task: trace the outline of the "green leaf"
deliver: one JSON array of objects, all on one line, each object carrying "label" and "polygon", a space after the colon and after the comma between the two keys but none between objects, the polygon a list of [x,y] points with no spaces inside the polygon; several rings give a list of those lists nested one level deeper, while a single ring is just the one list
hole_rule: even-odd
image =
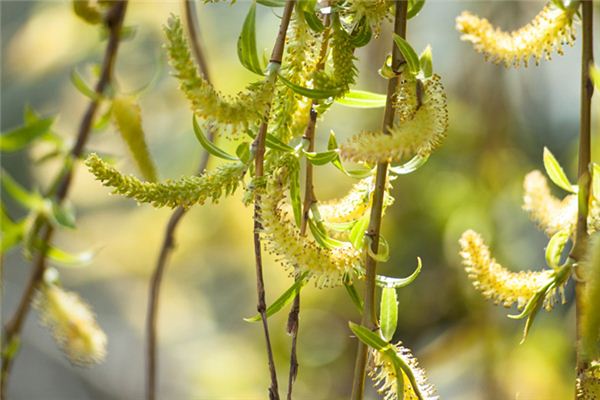
[{"label": "green leaf", "polygon": [[350,38],[350,42],[357,48],[363,47],[369,43],[372,37],[372,32],[370,24],[369,24],[364,16],[360,23],[353,33]]},{"label": "green leaf", "polygon": [[70,75],[70,79],[75,88],[86,97],[92,100],[98,101],[102,97],[88,86],[75,67],[73,68]]},{"label": "green leaf", "polygon": [[387,95],[365,91],[357,90],[350,90],[342,97],[335,100],[335,102],[341,105],[354,108],[370,109],[371,108],[380,108],[385,107]]},{"label": "green leaf", "polygon": [[422,262],[420,257],[417,257],[418,264],[414,272],[409,276],[405,278],[396,278],[379,275],[376,276],[376,284],[381,287],[388,287],[398,289],[406,286],[410,284],[417,278],[421,271],[422,267]]},{"label": "green leaf", "polygon": [[368,255],[375,261],[384,263],[388,261],[390,256],[389,246],[386,240],[380,234],[379,241],[379,247],[376,254],[372,247],[373,241],[370,236],[365,236],[366,240],[366,247]]},{"label": "green leaf", "polygon": [[[304,285],[308,282],[308,278],[309,272],[305,272],[297,278],[290,288],[289,288],[266,309],[266,316],[269,317],[275,314],[292,301],[296,295],[300,293],[300,291]],[[243,319],[247,322],[257,322],[261,320],[261,314],[257,314],[253,316],[248,318]]]},{"label": "green leaf", "polygon": [[352,322],[349,322],[349,326],[352,331],[360,341],[372,348],[378,351],[382,351],[390,347],[389,343],[384,340],[376,333],[363,326],[356,324]]},{"label": "green leaf", "polygon": [[323,227],[319,224],[314,222],[311,217],[308,221],[310,230],[318,244],[324,248],[331,249],[344,246],[344,242],[334,239],[328,236],[325,231]]},{"label": "green leaf", "polygon": [[249,143],[247,142],[241,142],[236,149],[236,154],[239,158],[244,164],[248,164],[251,160],[252,156]]},{"label": "green leaf", "polygon": [[328,150],[334,150],[338,148],[338,144],[336,139],[335,134],[333,130],[330,130],[330,134],[328,138],[328,144],[327,146]]},{"label": "green leaf", "polygon": [[380,305],[380,324],[382,337],[389,342],[391,341],[396,330],[398,317],[398,305],[396,289],[391,287],[383,287]]},{"label": "green leaf", "polygon": [[398,35],[394,33],[393,39],[404,58],[407,64],[412,75],[417,75],[420,69],[419,59],[415,51],[409,43],[405,39]]},{"label": "green leaf", "polygon": [[278,74],[279,78],[282,82],[296,93],[308,98],[313,99],[326,99],[330,98],[335,97],[341,93],[343,88],[339,87],[335,88],[317,89],[312,89],[304,87],[297,85],[285,78],[282,74]]},{"label": "green leaf", "polygon": [[295,168],[291,175],[290,180],[290,196],[294,218],[297,226],[300,227],[302,219],[302,204],[300,192],[299,170]]},{"label": "green leaf", "polygon": [[249,70],[259,75],[264,75],[263,69],[260,63],[257,50],[255,27],[256,23],[256,2],[252,2],[242,28],[242,31],[238,39],[237,48],[238,57],[242,65]]},{"label": "green leaf", "polygon": [[311,11],[303,10],[302,15],[310,29],[318,33],[322,32],[325,28],[324,24],[316,14],[314,11]]},{"label": "green leaf", "polygon": [[8,215],[5,212],[4,208],[2,208],[2,215],[0,223],[1,232],[0,249],[0,254],[4,254],[9,250],[20,243],[24,239],[25,231],[25,225],[24,221],[16,223],[12,221]]},{"label": "green leaf", "polygon": [[203,147],[211,154],[217,157],[228,160],[233,161],[240,161],[237,157],[233,156],[226,152],[221,149],[212,143],[204,134],[198,124],[195,117],[193,117],[193,127],[195,135],[198,140]]},{"label": "green leaf", "polygon": [[416,16],[420,12],[423,7],[425,3],[425,0],[408,0],[409,4],[408,3],[407,19],[410,19]]},{"label": "green leaf", "polygon": [[362,250],[364,247],[365,234],[368,227],[370,217],[369,213],[365,213],[354,225],[349,235],[349,239],[355,249]]},{"label": "green leaf", "polygon": [[565,190],[571,193],[576,193],[576,192],[566,176],[564,171],[556,159],[553,155],[548,148],[544,147],[543,160],[546,172],[550,178],[556,185]]},{"label": "green leaf", "polygon": [[362,313],[364,308],[364,303],[362,299],[361,299],[355,286],[355,285],[349,282],[344,282],[344,285],[347,292],[353,303],[357,308],[360,313]]},{"label": "green leaf", "polygon": [[19,184],[3,169],[1,171],[2,174],[0,180],[3,188],[14,200],[27,209],[36,209],[40,207],[43,203],[43,199],[38,194],[34,193],[30,193]]},{"label": "green leaf", "polygon": [[378,73],[382,78],[386,79],[390,79],[395,77],[396,75],[392,68],[392,57],[391,55],[387,55],[382,66],[378,71]]},{"label": "green leaf", "polygon": [[70,253],[60,249],[56,247],[50,246],[47,252],[47,255],[49,259],[64,267],[80,267],[88,265],[93,259],[95,252],[90,251],[78,253]]},{"label": "green leaf", "polygon": [[4,151],[9,152],[21,150],[37,138],[49,132],[50,128],[54,121],[54,118],[47,118],[43,119],[40,119],[30,123],[27,123],[23,126],[4,133],[0,135],[0,151]]},{"label": "green leaf", "polygon": [[558,232],[553,235],[548,244],[546,249],[545,256],[547,265],[557,270],[560,266],[560,260],[561,256],[566,244],[569,239],[570,235],[570,231],[565,229]]},{"label": "green leaf", "polygon": [[75,229],[76,227],[75,223],[76,221],[74,208],[71,203],[65,203],[61,205],[57,204],[56,202],[52,202],[51,211],[52,219],[59,225],[66,228]]},{"label": "green leaf", "polygon": [[412,159],[401,165],[397,166],[390,166],[389,169],[392,172],[396,174],[401,175],[409,174],[415,171],[424,165],[429,159],[429,155],[422,156],[420,155],[415,155]]},{"label": "green leaf", "polygon": [[303,151],[303,153],[310,162],[314,165],[318,166],[327,164],[337,159],[338,157],[338,150],[328,150],[328,151],[317,153],[313,152],[309,152]]},{"label": "green leaf", "polygon": [[284,7],[286,3],[286,1],[284,0],[257,0],[257,3],[264,6],[269,7],[275,8],[280,7]]},{"label": "green leaf", "polygon": [[[294,148],[286,144],[276,137],[271,134],[267,133],[265,137],[265,143],[266,147],[271,149],[280,151],[288,153],[296,152]],[[252,139],[256,139],[256,134],[250,130],[245,131]]]},{"label": "green leaf", "polygon": [[432,56],[431,46],[427,44],[427,46],[421,54],[419,60],[421,69],[425,78],[429,78],[433,75]]}]

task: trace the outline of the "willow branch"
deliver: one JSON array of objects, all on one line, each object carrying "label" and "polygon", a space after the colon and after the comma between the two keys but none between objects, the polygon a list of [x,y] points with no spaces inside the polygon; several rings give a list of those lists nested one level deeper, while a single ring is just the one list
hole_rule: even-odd
[{"label": "willow branch", "polygon": [[[370,220],[366,235],[371,239],[371,249],[375,255],[378,251],[383,203],[387,176],[388,162],[377,163],[376,180],[372,206],[370,216]],[[373,330],[377,329],[377,323],[375,301],[375,284],[377,261],[366,253],[366,270],[364,300],[364,309],[361,324]],[[388,81],[386,105],[383,121],[383,134],[389,134],[388,129],[394,124],[394,114],[393,99],[399,80],[397,75],[401,65],[405,62],[397,46],[392,41],[392,68],[397,74]],[[358,400],[363,398],[368,348],[363,342],[359,340],[355,363],[352,393],[352,400]],[[406,34],[407,12],[408,1],[397,0],[396,5],[394,25],[394,32],[405,39]]]},{"label": "willow branch", "polygon": [[[82,155],[89,138],[94,120],[103,95],[111,83],[118,48],[120,41],[120,36],[127,5],[127,0],[118,0],[105,16],[104,23],[109,30],[109,36],[99,79],[94,89],[97,95],[90,102],[80,123],[75,143],[70,152],[66,163],[67,167],[60,172],[54,196],[57,203],[62,203],[67,196],[72,183],[73,170],[71,160],[76,160]],[[36,254],[33,261],[31,274],[16,311],[5,327],[3,342],[4,347],[11,344],[18,339],[30,307],[33,296],[43,277],[47,261],[47,245],[53,237],[54,229],[47,221],[43,221],[40,229],[41,243],[46,244]],[[6,398],[7,381],[14,357],[8,357],[6,353],[2,353],[2,371],[0,377],[0,395],[2,399]]]},{"label": "willow branch", "polygon": [[[581,84],[580,111],[580,126],[578,172],[579,197],[577,223],[574,248],[571,253],[572,258],[579,261],[584,257],[586,251],[588,238],[587,227],[587,222],[591,180],[590,168],[591,162],[591,102],[593,91],[593,86],[590,76],[589,69],[593,62],[593,5],[591,1],[582,1],[582,31]],[[580,346],[581,332],[581,316],[586,312],[583,297],[585,282],[578,280],[576,284],[576,327],[577,349],[577,373],[587,368],[588,360],[583,359]],[[581,276],[581,271],[575,271]]]},{"label": "willow branch", "polygon": [[[253,234],[254,246],[257,288],[257,311],[260,313],[266,345],[271,383],[269,390],[269,398],[272,400],[279,400],[279,394],[276,370],[271,343],[266,313],[265,287],[264,284],[260,234],[261,226],[259,221],[260,215],[260,195],[257,193],[254,200],[254,230]],[[286,35],[294,6],[296,0],[287,0],[283,13],[274,47],[270,59],[270,65],[274,68],[269,71],[269,79],[276,80],[278,71],[281,65],[282,61]],[[265,141],[268,125],[271,103],[269,103],[262,122],[257,136],[252,145],[255,156],[255,177],[258,180],[264,176],[264,165]]]},{"label": "willow branch", "polygon": [[[178,207],[168,220],[158,258],[150,282],[146,323],[147,346],[146,351],[146,399],[151,400],[156,399],[158,357],[157,356],[157,325],[160,290],[163,276],[169,258],[175,247],[175,232],[180,222],[186,213],[186,208]],[[199,39],[200,35],[195,4],[195,0],[184,0],[183,3],[188,35],[192,50],[200,71],[210,84],[209,71],[204,53]],[[206,168],[210,157],[209,152],[203,152],[197,169],[198,174],[202,174]],[[214,134],[214,129],[208,129],[207,138],[212,141]]]}]

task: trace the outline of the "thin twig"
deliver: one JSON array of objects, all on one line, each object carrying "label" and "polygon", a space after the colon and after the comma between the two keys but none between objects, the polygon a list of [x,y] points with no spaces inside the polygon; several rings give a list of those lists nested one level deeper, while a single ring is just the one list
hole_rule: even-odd
[{"label": "thin twig", "polygon": [[[295,296],[292,306],[288,315],[287,332],[291,335],[292,339],[290,354],[290,365],[288,379],[288,383],[287,400],[292,400],[293,386],[298,373],[299,365],[297,355],[297,345],[299,326],[300,302],[300,292],[298,291]],[[308,160],[306,160],[305,177],[305,194],[303,204],[300,232],[302,236],[306,235],[310,209],[317,200],[314,192],[313,177],[313,164]],[[309,119],[303,138],[308,142],[307,150],[314,153],[315,145],[315,139],[316,123],[318,115],[316,108],[318,105],[318,100],[312,100]],[[326,27],[323,33],[323,38],[318,61],[315,69],[319,71],[324,69],[331,29],[329,14],[324,17],[324,26]]]},{"label": "thin twig", "polygon": [[[178,207],[171,216],[166,226],[163,240],[155,268],[151,277],[146,321],[147,347],[146,362],[147,366],[146,375],[146,399],[151,400],[156,399],[158,357],[157,356],[157,326],[160,289],[163,276],[169,257],[175,247],[175,232],[179,223],[186,213],[186,208]],[[200,36],[194,0],[183,0],[187,31],[191,47],[200,71],[206,80],[210,83],[209,71],[199,38]],[[203,152],[197,170],[199,175],[206,169],[210,156],[209,152]],[[212,141],[214,134],[214,129],[210,128],[207,133],[208,139]]]},{"label": "thin twig", "polygon": [[[79,126],[76,141],[68,156],[66,170],[61,170],[56,192],[54,196],[57,203],[62,203],[67,196],[72,183],[73,170],[71,160],[77,160],[83,153],[88,140],[95,117],[102,97],[111,83],[118,47],[120,42],[121,30],[127,6],[127,0],[118,0],[106,14],[104,22],[109,31],[109,37],[100,76],[94,90],[97,95],[91,100]],[[5,326],[3,347],[12,344],[17,340],[29,310],[35,292],[43,277],[46,267],[48,244],[52,238],[55,229],[46,221],[42,222],[40,231],[43,247],[36,253],[33,263],[32,272],[14,315]],[[7,382],[14,357],[8,357],[7,353],[2,353],[2,370],[0,378],[0,399],[6,399]]]},{"label": "thin twig", "polygon": [[[589,201],[591,182],[590,166],[591,162],[591,102],[593,91],[593,86],[590,76],[589,69],[593,62],[593,5],[591,0],[582,2],[582,32],[581,83],[580,121],[578,175],[579,197],[577,223],[575,241],[571,257],[579,262],[585,255],[588,240],[587,223]],[[576,298],[576,325],[577,355],[576,368],[578,374],[586,369],[590,360],[584,359],[580,346],[581,338],[581,316],[586,312],[583,297],[585,282],[577,279],[575,286]],[[576,270],[577,276],[583,276],[581,271]]]},{"label": "thin twig", "polygon": [[[379,247],[380,230],[384,195],[387,177],[388,162],[379,162],[377,166],[376,180],[368,229],[366,234],[371,240],[371,249],[376,255]],[[366,270],[364,304],[364,310],[361,324],[373,330],[377,329],[377,322],[375,302],[375,284],[377,261],[366,254]],[[389,134],[388,129],[394,124],[394,116],[393,97],[396,91],[398,83],[398,72],[404,60],[397,46],[392,42],[393,47],[392,54],[392,68],[396,75],[388,81],[386,105],[382,129],[384,134]],[[368,348],[363,342],[359,340],[355,364],[352,393],[352,400],[358,400],[363,398]],[[394,25],[394,32],[405,39],[406,33],[406,17],[408,1],[396,0],[396,7]]]},{"label": "thin twig", "polygon": [[[279,394],[276,370],[271,343],[266,313],[265,288],[263,274],[260,232],[262,228],[260,222],[260,195],[256,192],[254,202],[254,230],[253,234],[257,285],[257,311],[260,313],[266,345],[271,382],[269,389],[269,398],[272,400],[279,400]],[[294,6],[296,0],[287,0],[285,6],[279,28],[278,35],[271,54],[270,63],[273,68],[270,72],[269,79],[276,80],[278,71],[281,65],[282,61],[286,35]],[[270,102],[264,115],[258,134],[252,145],[252,149],[255,155],[255,179],[260,180],[264,175],[264,165],[265,141],[268,125],[271,104]]]}]

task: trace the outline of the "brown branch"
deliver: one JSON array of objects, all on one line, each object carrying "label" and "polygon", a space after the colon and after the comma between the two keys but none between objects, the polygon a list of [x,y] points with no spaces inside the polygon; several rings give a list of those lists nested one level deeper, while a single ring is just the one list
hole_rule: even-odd
[{"label": "brown branch", "polygon": [[[171,216],[166,226],[163,240],[155,268],[151,277],[146,322],[147,347],[146,352],[146,399],[151,400],[156,399],[158,357],[157,352],[157,326],[160,289],[164,272],[170,255],[175,247],[175,232],[179,223],[186,213],[186,208],[178,207]],[[201,72],[210,84],[209,71],[202,47],[199,41],[200,36],[194,0],[184,0],[184,11],[189,38],[194,56]],[[198,167],[198,174],[202,174],[206,168],[210,157],[209,152],[203,152]],[[210,128],[207,133],[208,139],[212,141],[214,134],[214,129]]]},{"label": "brown branch", "polygon": [[[67,196],[71,185],[73,173],[71,161],[79,158],[82,154],[89,138],[93,122],[103,95],[111,83],[117,51],[120,41],[120,36],[127,5],[127,0],[118,0],[105,16],[104,22],[109,31],[109,37],[100,76],[95,88],[96,97],[91,100],[80,124],[75,144],[71,150],[66,162],[68,167],[59,173],[57,189],[54,196],[57,203],[61,203]],[[53,237],[54,229],[46,220],[41,223],[41,241],[45,246],[36,253],[31,274],[16,311],[5,327],[3,341],[3,347],[13,344],[17,340],[29,310],[33,296],[43,277],[46,266],[47,245]],[[2,369],[0,377],[0,399],[6,399],[7,382],[15,355],[9,358],[6,353],[2,353]]]},{"label": "brown branch", "polygon": [[[578,169],[579,203],[574,246],[570,256],[579,262],[585,255],[588,241],[587,222],[591,180],[590,168],[591,162],[591,103],[593,91],[593,86],[590,76],[589,68],[593,63],[593,5],[591,0],[581,2],[582,8],[582,32],[581,83],[580,118],[579,153]],[[585,282],[578,280],[575,285],[576,299],[576,337],[577,343],[576,360],[576,370],[578,374],[587,368],[590,360],[584,359],[581,348],[581,316],[586,312],[583,300]],[[578,276],[583,276],[578,265],[576,271]]]},{"label": "brown branch", "polygon": [[[369,225],[366,236],[371,238],[371,249],[376,255],[379,247],[380,230],[384,195],[386,183],[388,162],[379,162],[377,166],[376,180]],[[364,310],[361,324],[373,330],[377,329],[377,322],[375,302],[375,284],[377,261],[366,254],[366,270],[364,304]],[[398,78],[397,74],[404,60],[397,46],[392,42],[393,47],[392,54],[392,68],[396,75],[388,81],[386,104],[382,127],[384,134],[389,134],[388,129],[394,124],[394,114],[393,99],[398,83]],[[353,381],[352,396],[353,400],[363,399],[368,347],[359,339]],[[396,6],[394,28],[394,33],[404,38],[406,37],[407,9],[408,1],[396,0]]]},{"label": "brown branch", "polygon": [[[266,345],[271,382],[269,389],[269,398],[272,400],[279,400],[279,394],[276,370],[271,343],[266,313],[265,288],[263,274],[260,232],[262,227],[259,221],[260,215],[260,194],[256,193],[254,201],[254,230],[253,234],[257,285],[257,311],[260,313]],[[276,41],[270,59],[270,64],[274,67],[269,72],[269,79],[276,80],[278,71],[281,66],[286,35],[294,6],[296,0],[287,0],[282,16]],[[255,155],[255,178],[258,182],[264,175],[265,136],[267,132],[271,103],[269,103],[262,122],[257,136],[252,145],[252,148]]]}]

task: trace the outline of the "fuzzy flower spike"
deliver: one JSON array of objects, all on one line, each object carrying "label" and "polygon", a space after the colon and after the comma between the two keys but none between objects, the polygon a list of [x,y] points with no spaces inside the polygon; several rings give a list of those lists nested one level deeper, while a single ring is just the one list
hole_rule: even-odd
[{"label": "fuzzy flower spike", "polygon": [[350,161],[374,164],[378,162],[398,162],[415,155],[428,156],[437,148],[445,136],[448,125],[448,116],[446,95],[439,75],[433,75],[432,77],[421,81],[411,77],[406,78],[401,81],[396,96],[396,112],[398,121],[389,130],[389,135],[378,132],[365,131],[354,136],[340,147],[342,158]]},{"label": "fuzzy flower spike", "polygon": [[575,40],[575,29],[573,25],[573,19],[579,2],[575,1],[566,8],[560,8],[552,3],[548,3],[532,21],[520,29],[510,32],[506,32],[494,27],[487,19],[479,17],[467,11],[463,12],[456,20],[456,29],[462,33],[461,39],[472,43],[475,49],[484,55],[486,59],[497,64],[502,63],[507,67],[518,67],[523,63],[525,67],[533,56],[536,66],[543,58],[550,59],[553,51],[563,55],[563,45],[572,46]]},{"label": "fuzzy flower spike", "polygon": [[66,291],[54,284],[44,284],[38,291],[35,299],[34,305],[40,313],[40,319],[42,324],[50,329],[56,341],[72,363],[84,366],[100,362],[105,358],[107,340],[106,335],[97,324],[94,314],[89,306],[75,293]]}]

